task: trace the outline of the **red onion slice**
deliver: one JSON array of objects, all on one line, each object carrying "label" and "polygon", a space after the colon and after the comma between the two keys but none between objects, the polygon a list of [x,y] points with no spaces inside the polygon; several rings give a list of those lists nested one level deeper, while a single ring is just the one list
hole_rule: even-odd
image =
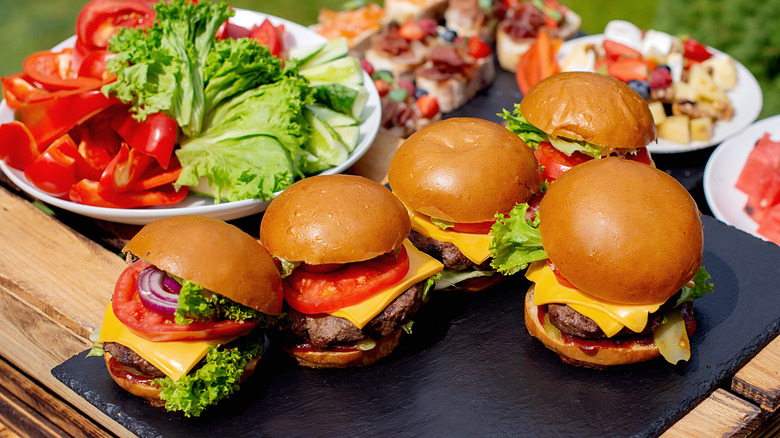
[{"label": "red onion slice", "polygon": [[140,272],[137,278],[137,288],[141,302],[144,306],[153,311],[166,316],[173,316],[178,306],[178,293],[181,287],[175,279],[169,277],[164,271],[152,266],[147,268]]}]

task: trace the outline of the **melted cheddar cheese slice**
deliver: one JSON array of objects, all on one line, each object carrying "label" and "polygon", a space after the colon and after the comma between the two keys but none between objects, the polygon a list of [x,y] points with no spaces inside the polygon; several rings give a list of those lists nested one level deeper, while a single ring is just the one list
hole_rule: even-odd
[{"label": "melted cheddar cheese slice", "polygon": [[100,332],[98,342],[115,342],[130,348],[174,380],[178,381],[180,377],[187,374],[206,354],[210,346],[227,343],[235,338],[200,341],[174,341],[154,342],[138,336],[118,320],[113,311],[111,304],[109,304],[105,313],[103,322]]},{"label": "melted cheddar cheese slice", "polygon": [[638,305],[619,304],[610,302],[588,295],[577,289],[565,286],[560,283],[552,270],[545,261],[539,261],[531,264],[526,273],[526,278],[535,283],[534,298],[534,305],[541,305],[554,303],[567,304],[576,311],[590,318],[599,325],[606,335],[610,337],[618,333],[624,326],[635,332],[641,332],[647,324],[649,314],[658,310],[664,302]]},{"label": "melted cheddar cheese slice", "polygon": [[444,230],[434,224],[425,216],[419,214],[408,208],[409,213],[413,230],[419,233],[423,236],[454,244],[467,258],[476,264],[483,264],[491,255],[489,247],[492,241],[493,237],[487,234],[478,234],[466,233]]},{"label": "melted cheddar cheese slice", "polygon": [[405,276],[400,282],[385,290],[358,304],[331,312],[330,315],[345,318],[361,329],[372,319],[389,305],[394,300],[411,286],[442,271],[443,265],[438,261],[416,249],[407,239],[403,243],[408,254],[410,263],[409,270]]}]

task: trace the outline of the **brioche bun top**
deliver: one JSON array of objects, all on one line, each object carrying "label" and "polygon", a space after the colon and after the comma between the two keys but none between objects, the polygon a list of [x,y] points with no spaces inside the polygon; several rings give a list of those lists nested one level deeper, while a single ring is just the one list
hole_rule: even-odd
[{"label": "brioche bun top", "polygon": [[393,191],[409,208],[434,218],[461,223],[475,223],[493,220],[497,212],[508,212],[518,203],[526,202],[539,188],[538,163],[531,149],[516,135],[497,123],[475,118],[450,118],[427,126],[414,133],[400,146],[389,166],[388,180]]},{"label": "brioche bun top", "polygon": [[648,165],[614,157],[608,157],[583,163],[572,168],[551,184],[541,203],[539,213],[542,244],[552,262],[562,275],[576,287],[593,296],[612,302],[626,304],[647,304],[667,300],[694,276],[701,265],[703,249],[703,234],[700,213],[695,202],[685,188],[669,175]]},{"label": "brioche bun top", "polygon": [[615,149],[630,150],[642,148],[656,139],[656,127],[648,105],[642,97],[623,82],[610,76],[591,72],[565,72],[550,76],[534,85],[520,102],[520,111],[527,121],[553,138],[562,137],[568,139],[588,142],[602,148],[605,156]]},{"label": "brioche bun top", "polygon": [[402,203],[385,187],[364,177],[340,174],[309,177],[294,183],[273,200],[264,214],[260,228],[260,240],[272,255],[293,262],[303,262],[311,264],[346,263],[368,260],[399,248],[410,232],[411,226],[409,215]]},{"label": "brioche bun top", "polygon": [[234,301],[270,315],[280,315],[283,300],[281,277],[269,253],[251,236],[235,226],[214,218],[184,215],[164,218],[144,226],[125,246],[122,251],[129,252],[167,272],[196,284]]}]

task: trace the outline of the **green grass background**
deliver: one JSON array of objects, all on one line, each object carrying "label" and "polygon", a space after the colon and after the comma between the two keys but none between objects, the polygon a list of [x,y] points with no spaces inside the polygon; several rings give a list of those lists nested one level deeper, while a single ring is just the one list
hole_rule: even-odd
[{"label": "green grass background", "polygon": [[[645,29],[656,29],[679,35],[690,35],[733,56],[741,62],[757,77],[764,93],[764,103],[761,118],[780,113],[780,0],[767,0],[749,2],[744,0],[633,0],[629,1],[585,0],[560,0],[582,16],[582,31],[586,33],[600,33],[607,22],[613,19],[626,19]],[[0,76],[20,71],[23,58],[30,53],[49,48],[73,34],[77,15],[86,0],[0,0]],[[337,10],[346,0],[233,0],[229,2],[237,7],[261,11],[307,25],[316,22],[317,13],[322,6]]]}]

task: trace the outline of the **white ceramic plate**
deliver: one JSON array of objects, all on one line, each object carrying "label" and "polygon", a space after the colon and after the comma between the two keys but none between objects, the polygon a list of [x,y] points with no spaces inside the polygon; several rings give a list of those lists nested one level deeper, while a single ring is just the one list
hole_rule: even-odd
[{"label": "white ceramic plate", "polygon": [[[761,111],[763,103],[763,96],[759,85],[755,77],[740,63],[735,59],[735,64],[737,71],[737,83],[734,89],[730,90],[727,94],[730,99],[735,110],[734,117],[729,121],[722,121],[715,123],[712,137],[708,142],[697,141],[686,144],[677,143],[659,138],[657,143],[651,143],[648,147],[651,153],[677,153],[693,151],[713,146],[740,132],[756,120]],[[559,59],[570,52],[575,45],[584,44],[601,44],[604,38],[602,34],[583,37],[567,41],[562,46],[559,53]],[[707,48],[714,53],[723,54],[716,49],[709,47]]]},{"label": "white ceramic plate", "polygon": [[[29,183],[22,172],[8,166],[0,159],[0,169],[18,186],[29,195],[53,206],[92,218],[122,223],[143,225],[165,217],[179,215],[203,215],[225,220],[230,220],[262,212],[266,209],[270,201],[252,199],[214,204],[212,198],[191,194],[183,201],[173,206],[130,209],[118,209],[89,206],[50,196]],[[359,131],[359,143],[346,161],[339,166],[326,170],[321,174],[331,174],[342,173],[359,159],[367,150],[374,141],[381,119],[381,106],[378,93],[370,77],[364,71],[364,85],[368,93],[368,97]],[[236,13],[231,22],[246,27],[261,23],[266,16],[275,25],[284,24],[286,32],[286,42],[288,47],[309,45],[325,42],[324,37],[301,25],[276,17],[252,11],[236,9]],[[3,100],[0,104],[0,123],[5,123],[13,120],[13,112]],[[57,50],[74,45],[75,37],[72,37],[53,48]]]},{"label": "white ceramic plate", "polygon": [[703,178],[703,185],[705,197],[714,216],[721,221],[760,238],[765,239],[757,233],[758,224],[743,210],[749,196],[735,187],[736,182],[755,143],[766,133],[770,133],[770,138],[774,141],[780,141],[780,116],[774,116],[756,122],[740,133],[726,140],[714,150],[706,165]]}]

